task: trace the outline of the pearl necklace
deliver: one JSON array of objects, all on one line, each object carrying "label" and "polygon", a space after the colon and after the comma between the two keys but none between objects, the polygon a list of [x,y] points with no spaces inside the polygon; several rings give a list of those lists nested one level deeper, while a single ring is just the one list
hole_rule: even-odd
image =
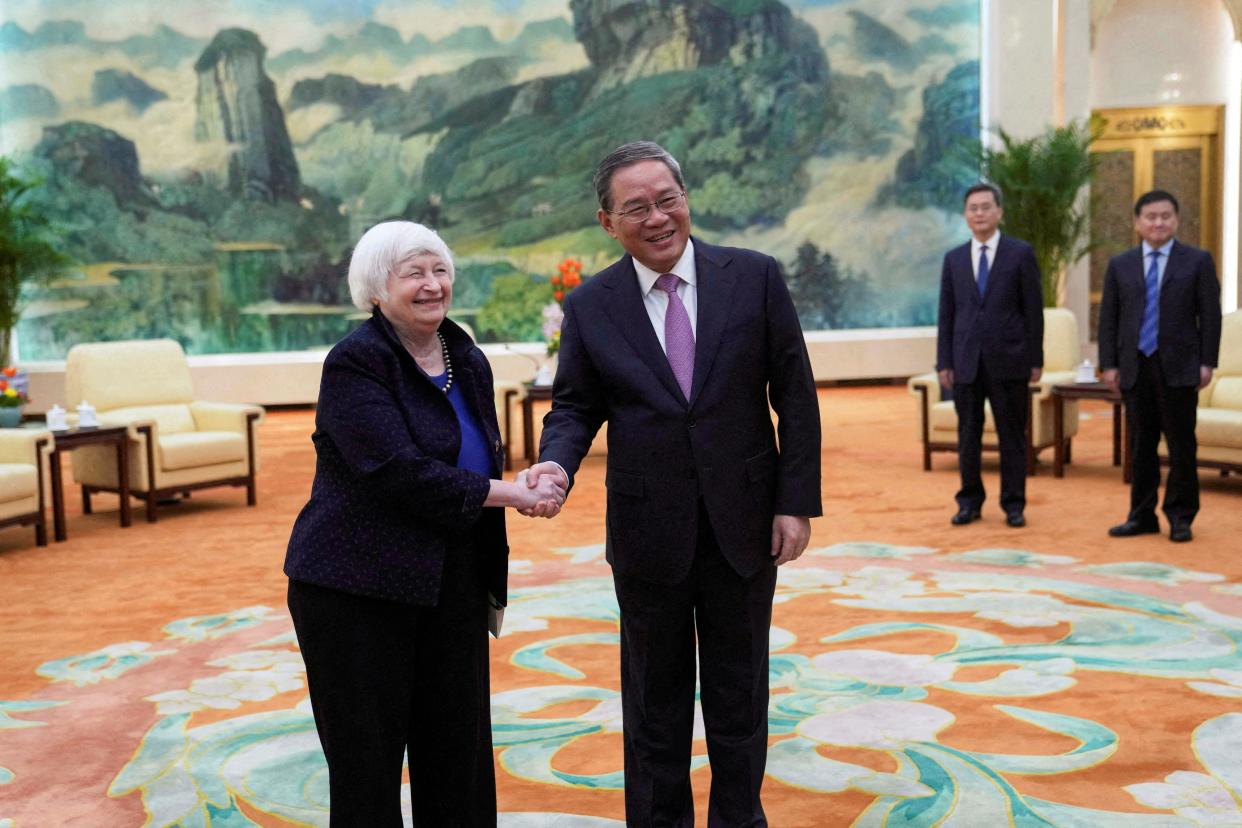
[{"label": "pearl necklace", "polygon": [[441,389],[447,396],[453,384],[453,371],[448,348],[445,339],[438,330],[436,334],[441,346],[442,355],[446,373],[446,383]]}]

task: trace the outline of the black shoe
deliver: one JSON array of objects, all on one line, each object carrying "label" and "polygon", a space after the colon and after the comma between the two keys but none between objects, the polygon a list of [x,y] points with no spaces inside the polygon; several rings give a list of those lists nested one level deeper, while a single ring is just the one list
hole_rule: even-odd
[{"label": "black shoe", "polygon": [[1171,525],[1169,537],[1172,542],[1187,542],[1192,540],[1193,534],[1189,523],[1180,522]]},{"label": "black shoe", "polygon": [[1109,536],[1114,537],[1128,537],[1146,534],[1154,534],[1159,533],[1159,525],[1155,522],[1143,522],[1131,519],[1127,519],[1124,523],[1110,528],[1108,531]]},{"label": "black shoe", "polygon": [[957,526],[966,525],[976,520],[980,519],[981,515],[979,510],[975,510],[962,508],[951,519],[951,524]]},{"label": "black shoe", "polygon": [[1008,526],[1016,528],[1024,527],[1026,523],[1023,513],[1019,511],[1013,511],[1006,514],[1006,522]]}]

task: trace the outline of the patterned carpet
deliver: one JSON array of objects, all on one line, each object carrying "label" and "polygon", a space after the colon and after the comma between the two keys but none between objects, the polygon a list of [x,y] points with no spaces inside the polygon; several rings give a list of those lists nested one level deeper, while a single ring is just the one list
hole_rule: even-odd
[{"label": "patterned carpet", "polygon": [[[1126,494],[1107,462],[1106,413],[1087,423],[1067,478],[1032,480],[1031,530],[1009,531],[994,514],[963,531],[948,527],[955,472],[950,458],[929,474],[918,471],[911,404],[899,388],[824,391],[827,518],[817,521],[811,551],[781,572],[771,640],[770,744],[765,803],[773,826],[1242,826],[1242,569],[1235,560],[1242,484],[1207,476],[1197,542],[1179,547],[1158,536],[1119,542],[1102,537]],[[309,486],[309,414],[281,411],[265,424],[260,507],[245,510],[238,492],[202,493],[153,524],[117,529],[114,513],[70,514],[70,542],[36,550],[14,530],[2,535],[0,575],[0,828],[43,826],[274,826],[327,824],[327,776],[306,697],[304,671],[283,603],[279,560],[289,525]],[[502,638],[493,642],[493,720],[502,826],[615,826],[623,823],[617,611],[602,545],[602,463],[590,461],[564,518],[513,523],[513,592]],[[709,773],[701,725],[696,728],[694,781],[699,824],[704,824]]]}]

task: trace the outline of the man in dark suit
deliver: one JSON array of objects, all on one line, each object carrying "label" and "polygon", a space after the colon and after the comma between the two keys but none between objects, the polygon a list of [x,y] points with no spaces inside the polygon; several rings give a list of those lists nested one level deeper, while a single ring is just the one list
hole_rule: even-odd
[{"label": "man in dark suit", "polygon": [[990,402],[1000,450],[1001,482],[1000,504],[1009,526],[1024,527],[1025,490],[1029,401],[1028,383],[1039,382],[1043,363],[1043,310],[1041,275],[1031,247],[1021,240],[1001,235],[998,228],[1003,216],[1001,191],[992,184],[980,183],[968,188],[964,200],[964,217],[973,237],[969,242],[946,253],[942,269],[938,324],[937,369],[941,385],[952,390],[958,422],[958,451],[961,487],[956,496],[958,511],[951,519],[952,525],[965,525],[979,519],[986,495],[981,476],[982,435],[985,421],[984,400]]},{"label": "man in dark suit", "polygon": [[[595,177],[601,226],[628,252],[567,298],[552,409],[545,418],[539,462],[528,471],[528,481],[551,472],[569,486],[600,425],[608,421],[607,494],[607,552],[621,614],[621,670],[627,824],[646,826],[693,826],[693,804],[689,774],[695,701],[696,634],[702,709],[712,773],[708,825],[766,826],[760,795],[767,752],[768,638],[777,567],[799,557],[808,543],[811,517],[821,515],[820,426],[815,386],[797,316],[775,259],[751,250],[713,246],[691,236],[686,187],[677,161],[656,143],[637,142],[619,147],[600,164]],[[774,433],[769,401],[780,421]]]},{"label": "man in dark suit", "polygon": [[1166,439],[1170,469],[1162,508],[1170,523],[1170,539],[1178,543],[1192,540],[1191,526],[1199,507],[1196,435],[1197,391],[1210,383],[1217,362],[1221,329],[1220,288],[1210,253],[1176,241],[1179,205],[1173,194],[1157,189],[1140,196],[1135,206],[1135,227],[1142,244],[1111,259],[1106,272],[1099,321],[1099,358],[1103,381],[1124,394],[1132,449],[1131,507],[1125,522],[1109,529],[1110,536],[1121,537],[1160,532],[1156,512],[1160,473],[1158,445],[1162,433]]}]

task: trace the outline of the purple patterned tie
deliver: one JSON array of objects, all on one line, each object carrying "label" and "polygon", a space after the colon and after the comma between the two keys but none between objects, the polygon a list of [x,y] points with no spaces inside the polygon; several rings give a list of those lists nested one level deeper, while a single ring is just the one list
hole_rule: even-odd
[{"label": "purple patterned tie", "polygon": [[677,294],[676,289],[681,280],[675,273],[665,273],[656,280],[655,287],[667,293],[668,299],[664,323],[665,349],[670,366],[686,399],[690,399],[694,364],[695,338],[687,311],[681,299]]}]

